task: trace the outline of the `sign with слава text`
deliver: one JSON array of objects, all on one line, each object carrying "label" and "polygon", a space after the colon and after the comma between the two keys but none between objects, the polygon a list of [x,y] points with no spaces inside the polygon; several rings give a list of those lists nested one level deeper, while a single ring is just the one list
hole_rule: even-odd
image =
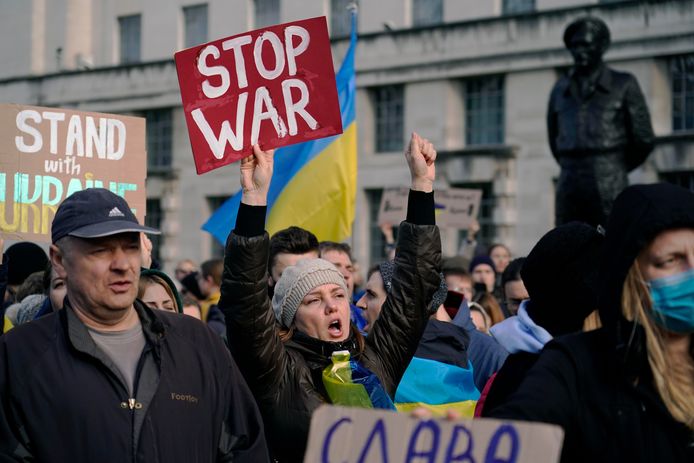
[{"label": "sign with \u0441\u043b\u0430\u0432\u0430 text", "polygon": [[560,455],[564,433],[560,426],[548,424],[501,420],[485,418],[450,421],[439,419],[424,420],[411,417],[407,414],[383,410],[341,407],[325,405],[317,409],[312,416],[307,449],[304,459],[304,463],[326,463],[330,462],[353,463],[361,462],[378,463],[399,463],[424,461],[434,463],[455,462],[500,463],[558,463]]}]

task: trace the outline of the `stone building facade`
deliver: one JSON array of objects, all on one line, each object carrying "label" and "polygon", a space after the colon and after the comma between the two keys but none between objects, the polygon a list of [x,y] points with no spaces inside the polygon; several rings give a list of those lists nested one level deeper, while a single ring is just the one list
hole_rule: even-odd
[{"label": "stone building facade", "polygon": [[[632,182],[672,181],[694,189],[694,0],[631,1],[521,0],[363,0],[359,1],[359,43],[356,58],[358,95],[357,106],[359,162],[357,212],[350,242],[360,263],[374,263],[382,257],[382,242],[375,216],[383,188],[407,185],[408,175],[400,151],[413,129],[432,140],[440,154],[438,186],[482,188],[481,239],[486,242],[505,242],[517,256],[526,253],[538,238],[554,224],[554,186],[559,170],[549,151],[544,117],[550,88],[572,61],[561,40],[565,26],[580,15],[596,15],[611,28],[612,45],[605,58],[612,67],[635,74],[649,104],[658,146],[645,165],[630,175]],[[0,0],[0,102],[5,102],[140,115],[148,120],[148,223],[163,229],[156,251],[168,271],[183,257],[200,261],[220,253],[222,248],[199,228],[213,210],[239,188],[237,168],[231,165],[198,177],[195,173],[172,57],[175,50],[269,24],[326,15],[331,28],[334,64],[338,67],[347,45],[347,0],[30,0],[24,1]],[[465,231],[443,230],[445,254],[454,254]]]}]

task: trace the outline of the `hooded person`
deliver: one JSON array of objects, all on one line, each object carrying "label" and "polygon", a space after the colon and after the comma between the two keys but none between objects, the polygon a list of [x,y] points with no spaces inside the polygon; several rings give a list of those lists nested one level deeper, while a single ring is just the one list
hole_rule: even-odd
[{"label": "hooded person", "polygon": [[490,333],[510,354],[503,366],[486,389],[484,400],[479,402],[483,415],[487,415],[495,407],[504,402],[518,387],[528,371],[537,360],[543,347],[553,338],[581,330],[586,317],[597,308],[598,265],[604,237],[596,228],[580,222],[572,222],[555,228],[544,235],[533,248],[523,263],[520,273],[530,298],[522,302],[517,314],[490,328]]},{"label": "hooded person", "polygon": [[[494,418],[537,421],[561,425],[565,431],[561,462],[590,462],[594,463],[618,461],[642,462],[663,461],[679,463],[694,461],[694,351],[692,341],[694,327],[694,193],[674,185],[654,184],[627,187],[616,199],[608,221],[604,249],[600,262],[598,307],[603,327],[597,330],[565,336],[549,342],[519,388],[508,400],[490,413]],[[573,296],[564,294],[563,301]]]},{"label": "hooded person", "polygon": [[[9,318],[5,317],[5,309],[15,302],[21,302],[21,299],[17,301],[16,294],[17,290],[28,276],[36,272],[41,271],[46,267],[48,260],[46,253],[41,247],[34,243],[30,242],[19,242],[12,245],[4,252],[0,269],[0,320],[4,320],[4,324],[0,322],[0,327],[4,332],[9,331],[13,325]],[[17,315],[13,308],[13,316]]]},{"label": "hooded person", "polygon": [[[183,313],[183,305],[181,297],[174,282],[165,272],[155,269],[141,269],[138,291],[138,298],[151,308],[163,310],[168,310],[179,313]],[[156,288],[161,287],[162,291],[147,291],[152,287]]]}]

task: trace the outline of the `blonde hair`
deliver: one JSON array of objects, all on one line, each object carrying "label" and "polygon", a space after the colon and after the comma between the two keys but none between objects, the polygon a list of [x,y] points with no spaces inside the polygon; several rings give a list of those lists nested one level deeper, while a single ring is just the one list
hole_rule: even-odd
[{"label": "blonde hair", "polygon": [[669,348],[665,341],[663,330],[654,323],[650,314],[652,310],[652,301],[645,280],[636,261],[630,269],[625,281],[622,294],[622,312],[625,318],[642,326],[645,332],[648,359],[653,375],[656,388],[666,407],[674,419],[685,424],[689,429],[694,430],[694,373],[694,360],[690,357],[688,362],[675,362],[669,354]]}]

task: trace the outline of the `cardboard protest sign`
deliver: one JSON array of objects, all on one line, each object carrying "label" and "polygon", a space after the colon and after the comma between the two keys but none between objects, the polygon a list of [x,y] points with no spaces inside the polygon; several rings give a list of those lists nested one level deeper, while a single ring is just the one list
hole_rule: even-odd
[{"label": "cardboard protest sign", "polygon": [[378,225],[387,224],[397,225],[406,218],[407,201],[409,192],[409,188],[388,188],[383,191],[378,217]]},{"label": "cardboard protest sign", "polygon": [[312,417],[307,451],[304,458],[305,463],[345,462],[396,463],[415,461],[442,462],[463,461],[467,462],[558,463],[563,440],[563,430],[558,426],[548,424],[482,419],[453,421],[415,419],[406,414],[382,410],[338,407],[325,405],[319,408]]},{"label": "cardboard protest sign", "polygon": [[0,231],[5,239],[51,242],[50,227],[59,203],[74,192],[93,187],[107,188],[126,199],[140,222],[144,222],[146,202],[145,186],[146,172],[145,119],[134,117],[0,103]]},{"label": "cardboard protest sign", "polygon": [[482,194],[482,190],[449,188],[435,191],[435,201],[437,205],[437,211],[440,206],[441,213],[437,216],[437,224],[442,227],[447,227],[463,229],[467,229],[473,220],[477,218]]},{"label": "cardboard protest sign", "polygon": [[184,110],[197,172],[200,174],[236,161],[251,154],[253,145],[259,143],[263,150],[330,136],[342,133],[341,117],[326,20],[321,17],[269,27],[218,40],[177,52],[175,59]]},{"label": "cardboard protest sign", "polygon": [[[452,188],[448,189],[435,190],[436,218],[437,224],[441,227],[447,227],[465,229],[469,227],[472,220],[477,218],[482,194],[481,190]],[[404,188],[393,188],[384,190],[379,211],[378,224],[397,224],[406,219],[407,200],[410,189]]]}]

